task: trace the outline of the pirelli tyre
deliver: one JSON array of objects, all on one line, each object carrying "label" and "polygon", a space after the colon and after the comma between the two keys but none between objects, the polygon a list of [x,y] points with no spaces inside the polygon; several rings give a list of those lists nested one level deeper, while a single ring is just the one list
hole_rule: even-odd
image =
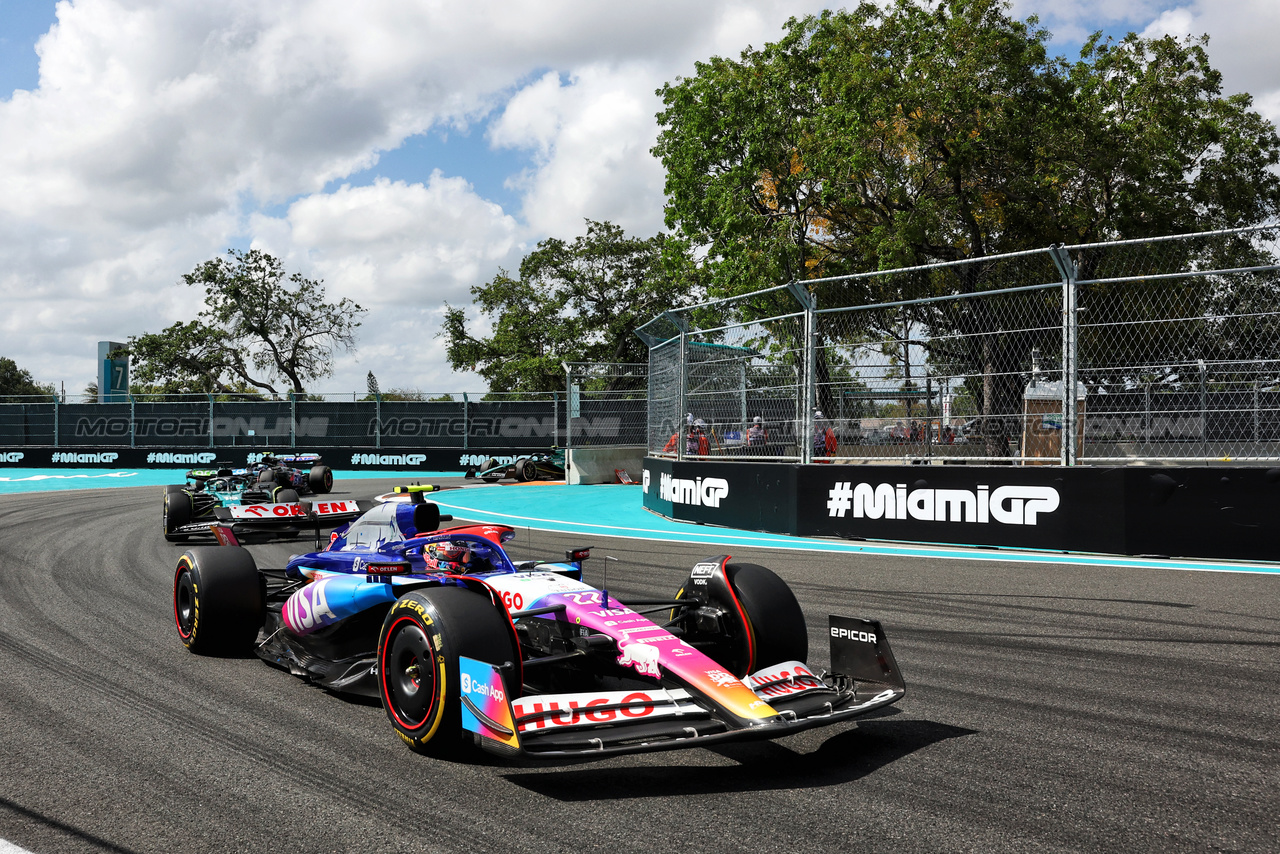
[{"label": "pirelli tyre", "polygon": [[265,606],[264,585],[253,558],[246,549],[236,546],[208,546],[189,549],[179,558],[173,584],[174,618],[179,637],[185,646],[194,653],[231,655],[244,654],[251,651],[264,618]]},{"label": "pirelli tyre", "polygon": [[179,492],[183,492],[188,488],[183,484],[169,484],[164,487],[164,494]]},{"label": "pirelli tyre", "polygon": [[538,471],[537,466],[534,460],[528,458],[523,458],[516,462],[516,479],[523,482],[530,482],[538,479]]},{"label": "pirelli tyre", "polygon": [[[725,566],[725,574],[736,602],[718,602],[723,610],[719,632],[711,636],[700,636],[698,644],[707,655],[740,677],[785,661],[806,661],[808,656],[808,634],[802,610],[793,592],[777,574],[765,567],[748,563],[730,563]],[[681,588],[676,598],[685,598],[687,589]]]},{"label": "pirelli tyre", "polygon": [[275,487],[272,492],[272,503],[281,504],[297,503],[301,500],[298,492],[292,488],[280,486],[282,487]]},{"label": "pirelli tyre", "polygon": [[165,539],[171,542],[181,542],[188,540],[189,534],[174,533],[183,526],[191,522],[194,514],[192,498],[186,491],[166,491],[163,498],[162,517],[162,526]]},{"label": "pirelli tyre", "polygon": [[274,469],[264,469],[257,475],[257,483],[262,486],[265,486],[276,483],[276,475]]},{"label": "pirelli tyre", "polygon": [[323,465],[317,465],[312,467],[308,475],[308,486],[312,493],[319,495],[322,494],[327,494],[332,491],[334,480],[332,471],[330,467]]},{"label": "pirelli tyre", "polygon": [[465,745],[461,723],[459,656],[463,656],[500,665],[517,659],[506,618],[487,596],[462,587],[437,587],[408,593],[395,602],[385,618],[379,639],[377,669],[380,694],[386,714],[399,736],[416,752],[443,756],[457,751]]},{"label": "pirelli tyre", "polygon": [[[497,460],[493,458],[487,458],[484,462],[480,469],[481,472],[488,472],[498,466]],[[501,479],[502,475],[500,472],[494,472],[481,476],[485,482],[492,483]]]}]

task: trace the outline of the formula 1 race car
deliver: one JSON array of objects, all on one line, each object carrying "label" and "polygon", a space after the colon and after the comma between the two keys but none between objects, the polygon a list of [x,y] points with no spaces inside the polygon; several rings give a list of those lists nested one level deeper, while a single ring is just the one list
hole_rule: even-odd
[{"label": "formula 1 race car", "polygon": [[581,581],[587,549],[568,550],[564,560],[512,562],[503,547],[515,534],[503,525],[468,525],[439,530],[440,509],[410,489],[410,501],[382,503],[332,533],[327,549],[294,557],[281,569],[260,569],[249,551],[235,546],[196,547],[180,556],[174,577],[173,605],[179,638],[192,652],[237,655],[249,652],[331,690],[380,698],[394,731],[416,752],[450,754],[470,743],[501,755],[539,757],[596,756],[697,746],[728,740],[772,738],[865,715],[900,700],[906,690],[882,627],[872,620],[830,616],[831,672],[807,666],[808,636],[801,608],[785,582],[768,569],[719,555],[696,564],[675,596],[661,600],[630,599],[625,603]]},{"label": "formula 1 race car", "polygon": [[[165,486],[162,510],[162,527],[165,539],[174,542],[186,541],[191,535],[211,535],[210,525],[233,517],[226,515],[218,516],[219,510],[266,504],[297,504],[302,494],[317,491],[309,487],[309,481],[295,486],[293,475],[279,475],[280,470],[293,473],[298,471],[278,464],[275,458],[267,457],[273,462],[261,464],[256,468],[230,468],[228,463],[214,463],[218,468],[187,471],[186,483]],[[324,492],[330,491],[333,483],[332,473],[327,466],[315,465],[308,474]],[[296,529],[273,518],[270,524],[259,525],[257,530],[283,536],[296,535]],[[301,455],[301,457],[319,459],[319,455]],[[254,521],[251,513],[246,523]]]},{"label": "formula 1 race car", "polygon": [[293,488],[301,495],[313,494],[318,495],[326,494],[332,491],[334,480],[331,468],[322,464],[321,455],[312,453],[283,455],[275,455],[268,452],[263,455],[256,469],[258,483],[264,486],[271,484]]},{"label": "formula 1 race car", "polygon": [[564,449],[553,448],[550,453],[539,453],[518,457],[506,463],[495,458],[488,458],[480,468],[471,467],[465,472],[464,477],[470,479],[478,478],[491,483],[504,478],[511,478],[521,482],[526,482],[541,479],[557,480],[565,478],[567,468]]}]

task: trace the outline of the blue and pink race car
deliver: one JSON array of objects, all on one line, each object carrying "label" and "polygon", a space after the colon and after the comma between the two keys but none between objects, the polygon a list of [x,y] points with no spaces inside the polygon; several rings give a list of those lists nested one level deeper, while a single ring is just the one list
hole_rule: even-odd
[{"label": "blue and pink race car", "polygon": [[[413,750],[449,754],[471,744],[505,756],[550,757],[595,756],[706,745],[721,741],[778,737],[872,713],[900,700],[906,690],[882,626],[874,620],[832,616],[827,627],[831,657],[829,671],[808,665],[808,633],[799,604],[785,582],[767,568],[718,556],[697,563],[671,598],[619,600],[581,580],[588,549],[567,551],[563,560],[513,562],[503,548],[515,532],[503,525],[465,525],[438,530],[444,515],[422,495],[428,487],[407,487],[333,532],[326,547],[291,558],[282,569],[259,568],[228,528],[215,531],[223,545],[191,548],[178,559],[173,588],[174,615],[180,640],[193,652],[223,655],[249,652],[334,691],[380,698],[393,728]],[[317,518],[326,508],[307,507]]]}]

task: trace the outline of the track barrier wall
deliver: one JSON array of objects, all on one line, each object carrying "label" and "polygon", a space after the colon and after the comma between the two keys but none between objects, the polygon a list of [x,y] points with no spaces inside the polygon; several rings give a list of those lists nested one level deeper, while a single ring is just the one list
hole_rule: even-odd
[{"label": "track barrier wall", "polygon": [[[98,446],[72,448],[0,448],[0,470],[9,467],[143,468],[204,467],[223,461],[236,468],[257,464],[266,449],[189,447],[181,448],[127,448]],[[343,471],[374,471],[381,470],[437,472],[463,472],[470,466],[480,467],[489,458],[511,463],[516,457],[546,451],[546,446],[505,446],[500,450],[461,450],[456,448],[382,449],[366,447],[300,447],[297,452],[316,452],[322,454],[322,463]],[[285,453],[280,448],[273,448],[275,453]]]},{"label": "track barrier wall", "polygon": [[1022,467],[1000,466],[927,467],[688,462],[646,457],[642,479],[644,507],[675,520],[802,536],[824,536],[1063,551],[1273,561],[1280,555],[1280,543],[1274,521],[1280,508],[1280,468]]}]

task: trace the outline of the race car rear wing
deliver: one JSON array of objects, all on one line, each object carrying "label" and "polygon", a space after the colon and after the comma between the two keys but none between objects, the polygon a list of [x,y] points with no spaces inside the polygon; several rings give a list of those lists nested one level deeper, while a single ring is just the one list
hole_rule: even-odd
[{"label": "race car rear wing", "polygon": [[226,544],[228,536],[233,540],[243,535],[264,534],[272,536],[297,535],[304,528],[313,528],[319,544],[321,528],[332,528],[355,519],[374,505],[370,502],[351,500],[318,500],[279,504],[258,504],[216,508],[214,512],[217,522],[209,527],[219,542]]},{"label": "race car rear wing", "polygon": [[304,454],[273,455],[277,461],[288,463],[301,463],[318,464],[322,459],[322,455],[315,453],[302,453]]},{"label": "race car rear wing", "polygon": [[357,500],[321,500],[271,504],[254,504],[217,508],[214,513],[220,520],[245,523],[277,523],[296,524],[316,517],[335,524],[353,519],[363,511]]}]

